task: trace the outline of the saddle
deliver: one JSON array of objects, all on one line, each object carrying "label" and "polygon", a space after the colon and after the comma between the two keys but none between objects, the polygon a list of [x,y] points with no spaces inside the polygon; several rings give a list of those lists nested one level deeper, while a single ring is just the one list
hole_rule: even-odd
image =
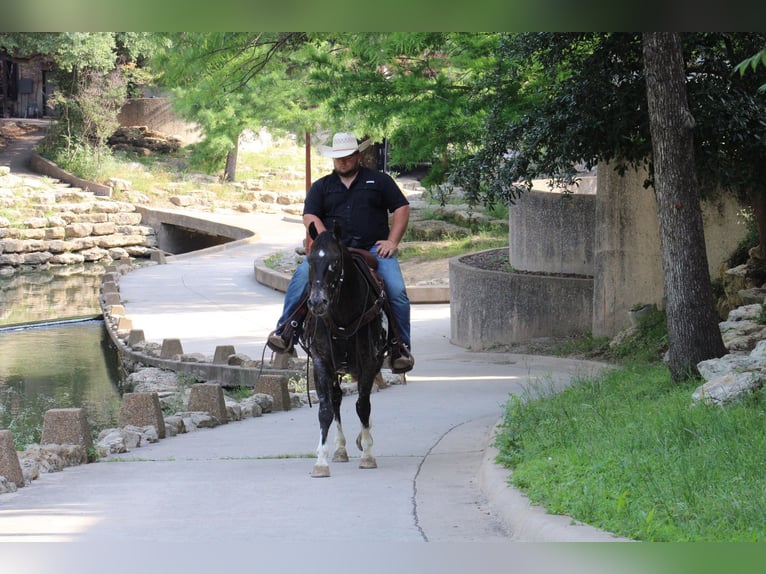
[{"label": "saddle", "polygon": [[375,291],[376,296],[380,296],[383,288],[383,279],[377,274],[378,262],[377,257],[369,251],[359,248],[349,247],[348,249],[352,256],[352,259],[372,287]]}]

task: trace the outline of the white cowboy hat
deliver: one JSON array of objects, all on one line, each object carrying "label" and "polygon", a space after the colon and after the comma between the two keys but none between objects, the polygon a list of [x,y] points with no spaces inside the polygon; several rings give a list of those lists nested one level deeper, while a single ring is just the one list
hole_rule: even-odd
[{"label": "white cowboy hat", "polygon": [[356,136],[352,133],[340,132],[333,135],[332,146],[318,145],[318,151],[322,156],[332,158],[339,158],[349,156],[357,152],[360,152],[370,146],[370,140],[366,140],[358,144]]}]

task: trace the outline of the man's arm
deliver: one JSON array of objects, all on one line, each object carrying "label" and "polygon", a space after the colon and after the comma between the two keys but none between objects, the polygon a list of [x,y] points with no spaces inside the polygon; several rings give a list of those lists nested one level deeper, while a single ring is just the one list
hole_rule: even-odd
[{"label": "man's arm", "polygon": [[380,240],[376,242],[377,248],[377,253],[382,257],[387,258],[395,255],[399,244],[407,229],[409,220],[410,210],[410,205],[403,205],[393,212],[389,235],[386,240]]},{"label": "man's arm", "polygon": [[306,229],[304,246],[307,254],[310,251],[313,240],[311,238],[308,230],[309,226],[312,222],[316,225],[317,234],[318,234],[324,231],[325,227],[321,219],[315,215],[309,214],[303,214],[303,222]]},{"label": "man's arm", "polygon": [[318,233],[325,231],[325,227],[322,221],[318,216],[310,214],[303,214],[303,222],[307,232],[309,227],[310,223],[314,222]]}]

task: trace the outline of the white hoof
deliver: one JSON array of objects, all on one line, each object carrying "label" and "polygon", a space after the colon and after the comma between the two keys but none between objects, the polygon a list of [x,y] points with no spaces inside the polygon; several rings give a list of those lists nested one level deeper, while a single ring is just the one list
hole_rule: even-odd
[{"label": "white hoof", "polygon": [[375,458],[371,456],[363,456],[360,461],[359,468],[362,469],[372,469],[377,468],[377,463]]},{"label": "white hoof", "polygon": [[332,460],[334,462],[348,462],[349,460],[348,454],[346,448],[342,447],[335,450]]},{"label": "white hoof", "polygon": [[330,477],[330,470],[328,465],[314,465],[311,474],[312,478],[319,478]]}]

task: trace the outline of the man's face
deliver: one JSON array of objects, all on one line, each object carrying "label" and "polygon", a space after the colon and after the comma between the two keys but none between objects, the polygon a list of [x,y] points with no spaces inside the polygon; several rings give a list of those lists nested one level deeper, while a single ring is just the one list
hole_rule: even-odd
[{"label": "man's face", "polygon": [[333,161],[335,171],[342,177],[349,177],[354,175],[359,169],[361,155],[358,151],[350,155],[340,158],[334,158]]}]

